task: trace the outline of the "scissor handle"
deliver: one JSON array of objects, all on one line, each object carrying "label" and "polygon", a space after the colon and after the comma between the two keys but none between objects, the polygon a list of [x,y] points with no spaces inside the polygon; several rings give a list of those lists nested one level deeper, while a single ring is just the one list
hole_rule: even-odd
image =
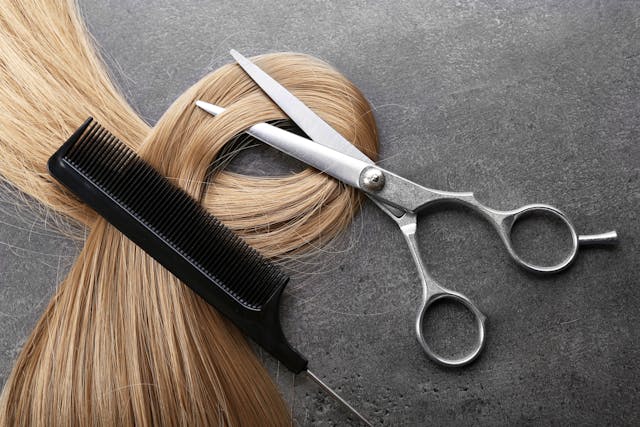
[{"label": "scissor handle", "polygon": [[[573,224],[567,216],[561,211],[553,206],[542,204],[531,204],[512,211],[504,212],[494,212],[493,218],[497,220],[495,224],[499,234],[505,245],[508,252],[517,264],[530,271],[538,273],[554,273],[566,269],[575,259],[578,251],[579,243],[579,236]],[[517,253],[514,247],[512,239],[512,234],[513,228],[519,219],[533,213],[543,213],[557,218],[568,229],[571,240],[571,246],[564,258],[555,264],[549,265],[540,265],[527,261]]]},{"label": "scissor handle", "polygon": [[[462,203],[479,212],[491,222],[498,232],[512,258],[522,267],[533,272],[544,273],[551,273],[560,271],[568,267],[575,260],[579,245],[590,244],[613,244],[617,242],[617,234],[613,231],[596,235],[580,236],[577,233],[573,224],[563,212],[553,206],[542,204],[534,204],[510,211],[501,211],[489,208],[478,201],[472,192],[453,192],[436,190],[424,187],[389,172],[381,169],[377,172],[384,173],[384,187],[376,192],[366,187],[362,188],[394,206],[400,207],[406,211],[414,213],[438,203]],[[571,236],[572,245],[566,257],[556,264],[550,265],[539,265],[527,261],[516,252],[512,243],[511,233],[515,222],[524,215],[533,212],[543,212],[556,217],[568,228]]]},{"label": "scissor handle", "polygon": [[[438,191],[424,188],[420,188],[423,202],[417,204],[419,210],[435,203],[446,202],[455,202],[464,204],[480,213],[491,222],[505,245],[508,252],[517,264],[530,271],[538,273],[555,273],[567,268],[575,259],[580,245],[609,245],[617,243],[617,233],[613,231],[592,235],[579,235],[570,219],[560,210],[552,206],[544,204],[532,204],[510,211],[501,211],[489,208],[478,201],[472,193],[458,193]],[[516,252],[512,239],[512,230],[517,221],[524,216],[535,212],[541,212],[559,219],[568,230],[571,237],[571,246],[566,256],[556,264],[548,265],[540,265],[527,261]]]},{"label": "scissor handle", "polygon": [[[416,334],[418,341],[429,358],[440,365],[448,367],[460,367],[468,364],[474,361],[479,355],[484,347],[485,341],[485,328],[486,316],[465,296],[457,292],[448,290],[431,281],[428,285],[428,294],[423,304],[419,310],[416,320]],[[476,341],[472,349],[466,354],[457,358],[449,358],[442,356],[437,353],[429,346],[427,338],[424,331],[425,317],[428,311],[435,303],[446,299],[451,300],[456,303],[461,304],[474,316],[477,332]]]},{"label": "scissor handle", "polygon": [[[438,364],[449,367],[459,367],[470,363],[478,357],[485,344],[485,328],[486,316],[467,297],[460,293],[446,289],[437,283],[428,273],[422,259],[416,238],[417,222],[417,214],[409,212],[405,212],[398,215],[388,206],[373,199],[375,203],[396,222],[402,232],[418,271],[422,284],[423,290],[422,303],[418,311],[415,325],[416,337],[428,357]],[[478,332],[476,343],[470,353],[458,358],[448,358],[440,355],[431,349],[424,333],[425,315],[435,302],[445,299],[450,299],[462,305],[471,312],[475,319]]]}]

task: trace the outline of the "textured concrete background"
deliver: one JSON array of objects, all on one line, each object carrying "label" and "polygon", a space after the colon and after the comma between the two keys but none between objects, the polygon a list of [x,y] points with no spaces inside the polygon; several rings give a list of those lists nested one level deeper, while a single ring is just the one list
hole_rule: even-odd
[{"label": "textured concrete background", "polygon": [[[583,234],[618,229],[622,242],[614,249],[586,249],[567,272],[547,278],[527,274],[512,263],[491,227],[467,211],[449,208],[422,215],[419,238],[428,269],[440,283],[469,295],[489,318],[487,347],[479,360],[467,369],[442,369],[425,358],[413,335],[413,320],[420,292],[417,274],[396,226],[369,202],[346,234],[334,246],[314,257],[307,273],[295,273],[285,303],[283,320],[290,342],[311,360],[311,368],[374,422],[390,425],[638,424],[640,420],[639,256],[640,148],[640,3],[636,1],[408,1],[404,2],[324,1],[164,1],[80,0],[83,14],[126,96],[148,122],[153,124],[173,100],[203,75],[230,61],[228,50],[234,48],[247,55],[289,50],[313,54],[335,65],[361,88],[373,105],[380,129],[383,166],[432,188],[476,192],[478,198],[494,208],[510,208],[533,202],[550,203],[566,211]],[[15,356],[78,249],[50,229],[52,218],[39,215],[37,204],[19,212],[14,206],[15,193],[3,191],[0,216],[0,381],[4,382]],[[298,424],[344,425],[354,422],[345,411],[305,378],[292,376],[265,354],[263,358],[289,400]],[[246,155],[233,166],[240,170],[287,170],[295,165],[262,148]],[[535,220],[518,232],[520,242],[547,235]],[[468,321],[451,307],[439,307],[437,314],[447,320]],[[561,244],[551,242],[536,255],[559,251]],[[458,326],[449,332],[463,341],[469,339]],[[437,344],[449,348],[451,340],[444,336]]]}]

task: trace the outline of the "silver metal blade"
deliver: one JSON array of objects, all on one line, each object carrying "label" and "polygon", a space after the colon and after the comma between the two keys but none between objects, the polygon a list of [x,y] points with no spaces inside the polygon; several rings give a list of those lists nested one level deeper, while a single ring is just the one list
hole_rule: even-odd
[{"label": "silver metal blade", "polygon": [[375,163],[358,149],[290,92],[256,65],[235,50],[229,51],[233,57],[243,69],[280,108],[314,141],[339,152],[369,164]]},{"label": "silver metal blade", "polygon": [[[258,123],[244,132],[287,154],[324,172],[355,188],[360,188],[359,177],[363,169],[371,164],[351,158],[328,147],[266,123]],[[366,194],[386,213],[395,219],[402,217],[405,211],[389,204],[383,203],[368,193]],[[226,111],[222,107],[198,100],[195,105],[214,116]],[[406,181],[385,170],[385,172],[394,180]],[[392,201],[391,204],[397,204],[397,201]],[[391,198],[395,198],[392,191]]]},{"label": "silver metal blade", "polygon": [[[258,123],[244,132],[287,154],[355,188],[360,188],[359,179],[362,170],[370,166],[370,164],[341,153],[328,147],[266,123]],[[196,105],[214,116],[226,111],[221,107],[201,101],[196,101]]]}]

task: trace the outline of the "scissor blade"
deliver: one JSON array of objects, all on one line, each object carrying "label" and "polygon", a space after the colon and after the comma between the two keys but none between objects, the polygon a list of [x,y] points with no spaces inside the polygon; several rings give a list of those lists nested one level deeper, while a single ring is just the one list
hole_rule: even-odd
[{"label": "scissor blade", "polygon": [[375,163],[358,149],[290,92],[260,68],[235,50],[231,50],[230,53],[242,68],[279,107],[315,142],[369,164]]},{"label": "scissor blade", "polygon": [[[370,166],[370,164],[341,153],[328,147],[266,123],[257,123],[244,132],[287,154],[355,188],[360,188],[359,180],[362,170]],[[224,108],[198,100],[195,105],[214,116],[220,114],[226,110]]]}]

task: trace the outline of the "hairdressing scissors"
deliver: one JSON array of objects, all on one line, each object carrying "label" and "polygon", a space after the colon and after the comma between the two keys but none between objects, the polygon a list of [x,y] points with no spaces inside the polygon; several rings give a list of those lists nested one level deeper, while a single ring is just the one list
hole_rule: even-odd
[{"label": "hairdressing scissors", "polygon": [[[417,213],[430,206],[441,203],[456,203],[465,205],[476,211],[492,224],[513,260],[524,269],[539,273],[554,273],[565,269],[574,261],[580,245],[593,244],[609,244],[617,242],[617,235],[615,231],[594,235],[579,235],[570,219],[560,209],[544,204],[530,204],[514,210],[500,211],[484,206],[470,192],[454,192],[435,190],[417,184],[378,166],[285,88],[249,60],[232,49],[231,54],[241,67],[261,88],[312,140],[307,139],[266,123],[260,123],[251,127],[247,133],[281,151],[349,185],[365,192],[377,206],[396,222],[402,232],[418,270],[423,290],[422,299],[415,322],[415,329],[418,340],[428,357],[442,365],[452,367],[463,366],[475,360],[483,349],[485,341],[485,316],[468,297],[462,294],[445,288],[436,282],[428,273],[422,260],[416,238],[417,222]],[[517,220],[530,213],[541,213],[554,216],[567,228],[571,237],[571,247],[567,255],[555,265],[537,265],[527,261],[516,252],[511,237],[512,229]],[[461,304],[473,314],[477,329],[477,340],[470,352],[459,358],[444,357],[431,350],[424,332],[425,315],[434,302],[447,299]],[[214,115],[222,113],[225,109],[199,100],[196,105]]]}]

